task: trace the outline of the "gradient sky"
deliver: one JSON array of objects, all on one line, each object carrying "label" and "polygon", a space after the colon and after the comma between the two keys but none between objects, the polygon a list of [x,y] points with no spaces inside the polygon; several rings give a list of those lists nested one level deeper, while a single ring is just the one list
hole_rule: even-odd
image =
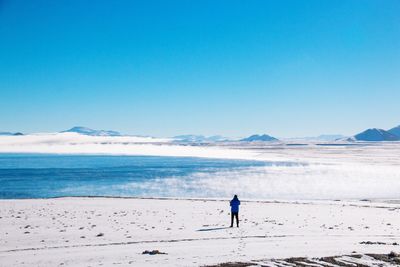
[{"label": "gradient sky", "polygon": [[258,133],[266,133],[280,137],[310,136],[328,133],[351,135],[371,127],[390,128],[400,124],[400,1],[375,0],[339,1],[317,0],[297,1],[203,1],[82,1],[58,0],[38,1],[0,0],[0,131],[42,132],[63,130],[78,125],[101,129],[112,129],[126,133],[159,136],[169,136],[188,133],[205,134],[218,134],[235,137]]}]

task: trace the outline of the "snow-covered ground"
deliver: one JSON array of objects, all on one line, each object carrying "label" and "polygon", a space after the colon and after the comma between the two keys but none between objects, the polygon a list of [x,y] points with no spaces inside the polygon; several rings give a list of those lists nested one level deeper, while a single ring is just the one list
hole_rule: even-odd
[{"label": "snow-covered ground", "polygon": [[[16,200],[0,200],[0,266],[198,266],[228,262],[264,262],[269,258],[310,257],[345,255],[353,253],[387,253],[400,248],[396,243],[400,243],[400,205],[395,202],[345,202],[341,201],[283,202],[242,201],[240,228],[228,228],[230,219],[228,202],[223,200],[145,199],[90,198],[62,198],[58,199]],[[141,253],[147,250],[159,250],[162,254],[150,255]]]}]

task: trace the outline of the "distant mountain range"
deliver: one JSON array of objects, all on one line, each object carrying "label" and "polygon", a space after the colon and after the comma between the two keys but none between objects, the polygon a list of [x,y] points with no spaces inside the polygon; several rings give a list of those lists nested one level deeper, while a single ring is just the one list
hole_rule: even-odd
[{"label": "distant mountain range", "polygon": [[196,135],[192,135],[188,134],[190,135],[182,135],[174,136],[173,139],[178,142],[196,143],[200,143],[217,142],[228,141],[228,138],[218,135],[210,136]]},{"label": "distant mountain range", "polygon": [[298,137],[284,138],[281,140],[288,141],[328,141],[334,141],[344,139],[346,136],[338,134],[321,134],[323,135],[316,136]]},{"label": "distant mountain range", "polygon": [[387,130],[375,128],[368,129],[352,137],[347,139],[349,141],[400,141],[400,125],[389,130]]},{"label": "distant mountain range", "polygon": [[344,135],[336,134],[328,135],[330,134],[322,134],[324,135],[320,135],[315,138],[316,140],[325,141],[334,141],[345,137]]},{"label": "distant mountain range", "polygon": [[273,137],[266,134],[262,134],[264,135],[252,135],[246,138],[245,138],[238,140],[234,140],[218,135],[211,136],[195,135],[184,135],[174,136],[173,138],[176,142],[195,143],[203,143],[224,142],[238,142],[236,141],[245,142],[261,142],[278,141],[278,139]]},{"label": "distant mountain range", "polygon": [[[348,138],[341,135],[322,135],[315,137],[292,138],[284,139],[282,140],[295,140],[299,139],[304,140],[337,141],[370,141],[374,142],[387,141],[400,141],[400,125],[387,130],[376,128],[370,128],[353,136]],[[182,135],[174,136],[173,139],[175,142],[190,143],[202,143],[225,142],[268,142],[279,141],[279,139],[266,134],[257,134],[241,139],[230,139],[226,137],[218,135],[208,136],[187,134],[189,135]],[[62,131],[60,133],[76,133],[91,136],[124,136],[120,132],[109,130],[97,130],[86,127],[76,126],[68,130]],[[0,132],[0,136],[19,136],[25,134],[18,132]]]},{"label": "distant mountain range", "polygon": [[245,142],[264,142],[269,141],[267,142],[274,141],[280,141],[276,138],[268,135],[267,134],[259,135],[255,134],[257,135],[252,135],[246,138],[240,140],[240,141]]},{"label": "distant mountain range", "polygon": [[63,133],[70,132],[77,133],[85,135],[94,136],[122,136],[122,134],[116,131],[106,130],[96,130],[85,127],[77,126],[67,130],[61,132]]},{"label": "distant mountain range", "polygon": [[12,133],[14,132],[0,132],[0,136],[20,136],[24,134],[19,132]]}]

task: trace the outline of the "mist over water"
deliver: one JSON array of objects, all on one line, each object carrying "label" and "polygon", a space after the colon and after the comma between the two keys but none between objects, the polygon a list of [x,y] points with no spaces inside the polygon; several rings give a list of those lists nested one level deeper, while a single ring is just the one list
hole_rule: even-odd
[{"label": "mist over water", "polygon": [[174,157],[125,156],[88,156],[21,154],[1,154],[0,159],[0,198],[42,198],[64,196],[121,196],[162,197],[204,197],[225,198],[237,194],[242,198],[265,199],[352,199],[375,198],[400,198],[400,174],[397,166],[385,166],[349,163],[333,164],[320,164],[234,160]]},{"label": "mist over water", "polygon": [[157,184],[161,180],[170,177],[177,179],[194,176],[199,173],[210,174],[228,170],[236,170],[251,167],[264,166],[270,163],[255,161],[233,160],[216,160],[204,158],[166,157],[140,156],[126,156],[52,155],[30,154],[0,154],[0,198],[40,198],[64,196],[141,196],[145,194],[151,194],[156,197],[162,195],[139,187],[126,188],[125,184]]},{"label": "mist over water", "polygon": [[370,167],[331,166],[311,165],[288,165],[283,166],[252,167],[239,170],[222,171],[213,174],[205,173],[196,173],[187,177],[170,177],[140,184],[132,183],[124,185],[121,190],[140,189],[144,196],[158,195],[163,196],[210,197],[230,197],[235,193],[244,198],[261,199],[285,199],[289,200],[298,199],[353,199],[376,198],[400,198],[400,174],[393,169]]}]

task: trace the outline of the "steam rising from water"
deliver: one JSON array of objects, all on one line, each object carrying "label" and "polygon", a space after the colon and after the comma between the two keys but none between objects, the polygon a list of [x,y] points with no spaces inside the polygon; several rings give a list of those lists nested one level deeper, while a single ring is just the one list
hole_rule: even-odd
[{"label": "steam rising from water", "polygon": [[189,177],[181,178],[172,177],[139,184],[132,183],[125,185],[125,189],[139,189],[147,195],[203,197],[230,197],[234,194],[238,194],[242,197],[248,198],[285,199],[344,199],[377,198],[400,198],[400,173],[393,168],[358,166],[328,166],[316,165],[300,166],[290,166],[256,167],[238,171],[231,171],[219,172],[214,174],[198,173]]},{"label": "steam rising from water", "polygon": [[158,196],[171,197],[230,197],[234,194],[238,194],[241,198],[270,199],[352,199],[377,198],[400,198],[400,174],[395,167],[330,165],[297,165],[253,167],[236,170],[211,173],[198,172],[187,176],[161,178],[142,182],[136,182],[113,186],[112,190],[118,191],[120,195],[130,196],[134,191],[137,195],[154,197]]},{"label": "steam rising from water", "polygon": [[[0,137],[0,153],[35,153],[68,154],[133,155],[188,157],[257,160],[266,162],[266,166],[258,165],[241,165],[241,167],[223,168],[213,171],[193,168],[189,172],[179,175],[161,170],[161,174],[150,173],[151,179],[131,179],[127,172],[123,175],[113,173],[94,172],[93,178],[84,183],[81,178],[85,174],[80,174],[75,177],[74,183],[57,189],[57,195],[89,195],[194,197],[230,197],[235,193],[244,198],[271,199],[351,199],[374,198],[400,198],[400,143],[361,143],[330,146],[320,146],[316,144],[308,144],[300,147],[277,144],[253,146],[249,145],[193,146],[170,143],[170,140],[135,137],[91,137],[68,133],[61,134]],[[16,186],[13,181],[1,184],[3,191],[5,187],[12,189]],[[176,165],[182,174],[186,170],[180,163]],[[269,162],[294,162],[291,164],[269,164]],[[28,186],[37,186],[36,184],[20,183],[31,191]],[[15,171],[8,176],[15,177]],[[32,178],[27,182],[36,183]],[[63,167],[57,164],[57,168]]]}]

